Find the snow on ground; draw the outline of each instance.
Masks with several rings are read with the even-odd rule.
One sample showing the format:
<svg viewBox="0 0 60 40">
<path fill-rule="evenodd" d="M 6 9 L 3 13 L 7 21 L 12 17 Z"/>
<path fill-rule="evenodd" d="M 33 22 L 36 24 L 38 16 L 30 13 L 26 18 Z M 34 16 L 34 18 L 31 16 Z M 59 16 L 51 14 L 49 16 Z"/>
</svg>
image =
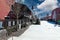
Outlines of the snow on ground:
<svg viewBox="0 0 60 40">
<path fill-rule="evenodd" d="M 13 40 L 60 40 L 60 27 L 56 26 L 55 28 L 54 26 L 55 24 L 48 23 L 47 21 L 41 21 L 41 25 L 31 25 L 23 34 L 18 37 L 13 37 Z M 8 39 L 8 40 L 12 40 L 12 37 Z"/>
</svg>

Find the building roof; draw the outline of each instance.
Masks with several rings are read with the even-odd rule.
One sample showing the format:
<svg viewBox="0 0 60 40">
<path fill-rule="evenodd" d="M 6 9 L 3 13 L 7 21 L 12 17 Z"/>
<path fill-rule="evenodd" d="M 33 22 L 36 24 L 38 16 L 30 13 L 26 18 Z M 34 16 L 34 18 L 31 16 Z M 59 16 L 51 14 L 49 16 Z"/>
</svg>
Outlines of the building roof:
<svg viewBox="0 0 60 40">
<path fill-rule="evenodd" d="M 57 8 L 53 10 L 52 12 L 53 14 L 55 10 L 57 12 L 55 13 L 60 13 L 60 8 Z"/>
<path fill-rule="evenodd" d="M 18 14 L 25 14 L 23 13 L 20 12 L 27 12 L 26 15 L 27 14 L 31 15 L 31 11 L 26 5 L 18 3 L 15 3 L 13 6 L 14 13 L 17 14 L 17 11 L 19 11 Z"/>
<path fill-rule="evenodd" d="M 4 20 L 5 18 L 5 16 L 7 16 L 10 10 L 10 8 L 7 2 L 7 0 L 0 0 L 0 20 Z"/>
</svg>

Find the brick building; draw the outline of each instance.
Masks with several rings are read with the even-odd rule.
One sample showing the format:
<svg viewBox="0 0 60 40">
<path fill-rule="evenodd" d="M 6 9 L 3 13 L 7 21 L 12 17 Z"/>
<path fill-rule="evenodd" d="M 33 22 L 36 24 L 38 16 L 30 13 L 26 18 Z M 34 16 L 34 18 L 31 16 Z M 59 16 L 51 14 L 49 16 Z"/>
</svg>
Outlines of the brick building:
<svg viewBox="0 0 60 40">
<path fill-rule="evenodd" d="M 2 26 L 3 19 L 4 21 L 6 16 L 7 17 L 8 14 L 11 9 L 11 5 L 13 5 L 15 1 L 13 0 L 0 0 L 0 26 Z"/>
<path fill-rule="evenodd" d="M 52 11 L 51 19 L 53 19 L 55 21 L 59 21 L 60 19 L 60 8 L 57 8 Z"/>
</svg>

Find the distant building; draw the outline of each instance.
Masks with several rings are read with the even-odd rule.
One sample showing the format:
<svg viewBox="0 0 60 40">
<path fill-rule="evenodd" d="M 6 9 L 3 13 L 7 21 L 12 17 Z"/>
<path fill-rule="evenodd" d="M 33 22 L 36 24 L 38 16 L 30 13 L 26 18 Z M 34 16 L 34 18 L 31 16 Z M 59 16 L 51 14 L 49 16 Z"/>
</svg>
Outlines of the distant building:
<svg viewBox="0 0 60 40">
<path fill-rule="evenodd" d="M 60 8 L 57 8 L 53 10 L 50 16 L 48 15 L 45 17 L 43 18 L 49 20 L 50 19 L 55 21 L 59 21 L 60 19 Z"/>
<path fill-rule="evenodd" d="M 16 27 L 17 23 L 17 19 L 18 21 L 18 23 L 21 23 L 19 22 L 24 23 L 28 23 L 30 19 L 30 16 L 32 16 L 32 12 L 31 11 L 26 5 L 18 3 L 15 2 L 12 6 L 11 4 L 11 9 L 9 9 L 8 13 L 3 13 L 3 17 L 0 16 L 1 21 L 2 21 L 1 25 L 5 28 L 9 29 L 15 27 L 16 29 L 17 25 Z M 23 22 L 20 21 L 22 20 Z M 1 13 L 1 15 L 2 15 L 2 14 Z M 18 15 L 17 16 L 17 14 L 18 14 Z M 17 18 L 17 17 L 18 17 L 19 18 Z M 3 18 L 5 19 L 2 19 Z M 18 25 L 19 25 L 19 24 L 18 24 Z"/>
<path fill-rule="evenodd" d="M 55 21 L 56 21 L 60 20 L 60 8 L 57 8 L 52 11 L 51 19 Z"/>
<path fill-rule="evenodd" d="M 13 11 L 16 16 L 17 16 L 18 13 L 18 19 L 24 21 L 21 23 L 25 23 L 29 22 L 31 15 L 32 17 L 32 12 L 31 11 L 26 5 L 18 3 L 15 3 L 13 6 Z"/>
</svg>

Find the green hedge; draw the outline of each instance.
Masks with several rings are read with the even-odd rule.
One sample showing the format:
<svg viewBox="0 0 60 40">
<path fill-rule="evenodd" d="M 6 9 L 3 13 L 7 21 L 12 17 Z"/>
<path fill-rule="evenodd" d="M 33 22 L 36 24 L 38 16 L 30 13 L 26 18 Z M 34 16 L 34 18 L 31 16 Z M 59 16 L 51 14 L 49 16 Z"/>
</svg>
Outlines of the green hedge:
<svg viewBox="0 0 60 40">
<path fill-rule="evenodd" d="M 60 22 L 60 20 L 57 21 Z"/>
</svg>

